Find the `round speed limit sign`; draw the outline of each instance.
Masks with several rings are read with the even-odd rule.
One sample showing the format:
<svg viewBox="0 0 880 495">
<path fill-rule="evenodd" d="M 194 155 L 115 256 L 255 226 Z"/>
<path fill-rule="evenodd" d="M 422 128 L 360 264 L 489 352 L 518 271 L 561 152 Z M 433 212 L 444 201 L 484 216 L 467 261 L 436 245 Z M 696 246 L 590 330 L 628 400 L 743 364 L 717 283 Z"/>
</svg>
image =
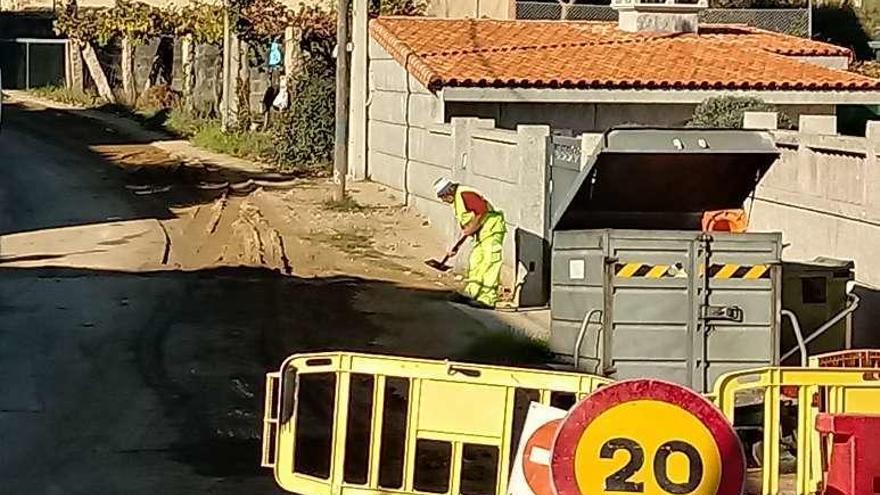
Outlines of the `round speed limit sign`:
<svg viewBox="0 0 880 495">
<path fill-rule="evenodd" d="M 732 426 L 713 404 L 700 395 L 682 386 L 658 380 L 630 380 L 614 383 L 598 390 L 577 404 L 563 421 L 556 434 L 551 452 L 551 478 L 557 495 L 647 494 L 652 495 L 740 495 L 743 487 L 745 463 L 742 447 Z"/>
</svg>

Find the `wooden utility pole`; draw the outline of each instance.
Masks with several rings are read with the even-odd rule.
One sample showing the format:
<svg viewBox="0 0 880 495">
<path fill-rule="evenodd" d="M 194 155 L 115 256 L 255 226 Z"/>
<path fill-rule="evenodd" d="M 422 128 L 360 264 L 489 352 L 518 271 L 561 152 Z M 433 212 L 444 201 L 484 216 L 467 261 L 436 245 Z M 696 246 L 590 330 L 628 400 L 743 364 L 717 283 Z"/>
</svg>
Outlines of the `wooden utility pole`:
<svg viewBox="0 0 880 495">
<path fill-rule="evenodd" d="M 346 178 L 348 171 L 349 102 L 350 72 L 350 61 L 348 49 L 349 29 L 349 0 L 338 0 L 336 80 L 334 169 L 333 178 L 334 185 L 332 197 L 333 201 L 342 201 L 345 197 Z"/>
</svg>

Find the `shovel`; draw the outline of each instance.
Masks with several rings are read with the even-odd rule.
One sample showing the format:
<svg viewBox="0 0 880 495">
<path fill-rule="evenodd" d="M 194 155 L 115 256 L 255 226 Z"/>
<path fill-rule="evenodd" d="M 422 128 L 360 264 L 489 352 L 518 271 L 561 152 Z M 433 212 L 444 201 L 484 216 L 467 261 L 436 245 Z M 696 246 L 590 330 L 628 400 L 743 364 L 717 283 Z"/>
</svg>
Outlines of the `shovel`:
<svg viewBox="0 0 880 495">
<path fill-rule="evenodd" d="M 448 256 L 445 256 L 442 260 L 430 259 L 426 260 L 425 264 L 430 267 L 441 272 L 445 272 L 449 270 L 452 266 L 446 265 L 446 261 L 448 260 Z"/>
<path fill-rule="evenodd" d="M 433 269 L 437 270 L 441 272 L 445 272 L 451 269 L 452 267 L 446 264 L 451 256 L 448 252 L 441 260 L 431 259 L 425 261 L 425 264 Z M 456 243 L 450 252 L 456 253 L 460 247 L 468 237 L 461 237 Z"/>
</svg>

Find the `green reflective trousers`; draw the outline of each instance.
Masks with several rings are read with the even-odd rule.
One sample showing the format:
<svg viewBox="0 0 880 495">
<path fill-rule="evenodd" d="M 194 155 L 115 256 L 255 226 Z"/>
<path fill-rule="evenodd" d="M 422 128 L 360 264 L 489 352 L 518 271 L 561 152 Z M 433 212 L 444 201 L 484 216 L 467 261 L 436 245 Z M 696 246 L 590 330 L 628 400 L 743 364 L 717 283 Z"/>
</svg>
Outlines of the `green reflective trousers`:
<svg viewBox="0 0 880 495">
<path fill-rule="evenodd" d="M 494 307 L 498 301 L 499 297 L 498 291 L 502 265 L 502 259 L 503 243 L 506 232 L 506 227 L 503 215 L 496 210 L 490 214 L 476 236 L 476 241 L 470 254 L 466 285 L 464 290 L 466 295 L 483 304 Z"/>
</svg>

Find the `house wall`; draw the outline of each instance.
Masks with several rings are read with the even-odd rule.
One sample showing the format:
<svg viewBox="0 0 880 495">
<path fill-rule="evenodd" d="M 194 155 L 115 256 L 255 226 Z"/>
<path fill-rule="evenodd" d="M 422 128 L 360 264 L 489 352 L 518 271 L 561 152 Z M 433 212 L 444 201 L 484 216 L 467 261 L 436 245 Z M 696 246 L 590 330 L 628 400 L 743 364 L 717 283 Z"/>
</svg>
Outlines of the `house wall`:
<svg viewBox="0 0 880 495">
<path fill-rule="evenodd" d="M 445 106 L 445 117 L 448 122 L 453 117 L 473 116 L 495 120 L 499 128 L 513 129 L 519 124 L 539 124 L 548 125 L 554 129 L 564 129 L 571 130 L 575 133 L 590 132 L 602 132 L 613 126 L 630 124 L 666 126 L 684 126 L 690 119 L 696 106 L 692 104 L 611 104 L 567 103 L 496 103 L 474 102 L 447 102 Z M 835 114 L 834 105 L 789 105 L 779 107 L 796 122 L 801 114 Z"/>
<path fill-rule="evenodd" d="M 447 236 L 451 244 L 459 232 L 451 207 L 437 200 L 432 188 L 433 181 L 444 176 L 482 191 L 496 208 L 504 212 L 509 231 L 505 240 L 503 282 L 508 287 L 525 278 L 520 300 L 523 305 L 544 304 L 543 268 L 547 222 L 547 172 L 546 151 L 549 128 L 545 126 L 519 126 L 517 130 L 498 130 L 492 121 L 470 118 L 455 119 L 444 124 L 442 101 L 407 74 L 378 44 L 370 43 L 370 53 L 367 160 L 366 177 L 400 192 L 407 203 L 423 213 L 435 227 Z M 468 248 L 457 257 L 456 263 L 460 269 L 467 263 Z"/>
<path fill-rule="evenodd" d="M 868 138 L 786 132 L 777 132 L 776 139 L 782 155 L 761 181 L 750 211 L 750 231 L 782 231 L 785 245 L 783 259 L 795 261 L 810 260 L 822 256 L 855 261 L 855 277 L 859 287 L 856 291 L 863 299 L 854 319 L 854 345 L 877 347 L 880 343 L 880 333 L 875 330 L 880 315 L 880 260 L 876 254 L 880 241 L 880 167 L 877 156 L 880 145 L 880 126 L 869 122 Z"/>
</svg>

